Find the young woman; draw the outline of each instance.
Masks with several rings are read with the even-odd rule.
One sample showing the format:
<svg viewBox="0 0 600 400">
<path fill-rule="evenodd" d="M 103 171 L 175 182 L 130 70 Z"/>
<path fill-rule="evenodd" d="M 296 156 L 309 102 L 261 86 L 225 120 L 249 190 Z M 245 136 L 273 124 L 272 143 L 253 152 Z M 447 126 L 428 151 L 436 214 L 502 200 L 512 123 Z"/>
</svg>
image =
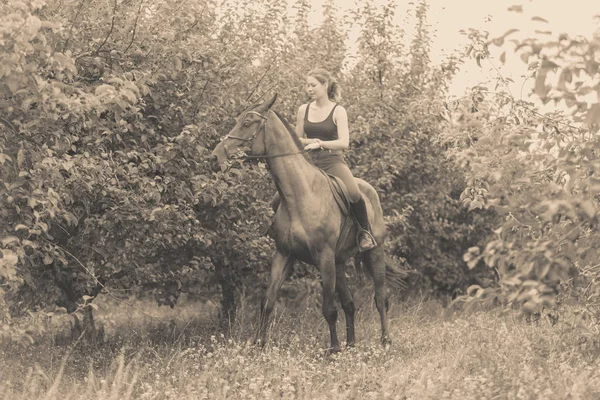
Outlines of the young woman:
<svg viewBox="0 0 600 400">
<path fill-rule="evenodd" d="M 374 237 L 371 235 L 366 206 L 353 175 L 343 157 L 343 150 L 349 148 L 349 130 L 346 110 L 341 106 L 337 104 L 340 96 L 340 87 L 328 71 L 320 68 L 308 72 L 306 83 L 306 89 L 311 101 L 307 104 L 303 104 L 298 110 L 296 125 L 296 133 L 306 150 L 315 150 L 311 156 L 314 164 L 328 173 L 342 179 L 348 191 L 351 203 L 352 212 L 362 229 L 359 233 L 358 242 L 360 252 L 369 250 L 377 246 Z"/>
</svg>

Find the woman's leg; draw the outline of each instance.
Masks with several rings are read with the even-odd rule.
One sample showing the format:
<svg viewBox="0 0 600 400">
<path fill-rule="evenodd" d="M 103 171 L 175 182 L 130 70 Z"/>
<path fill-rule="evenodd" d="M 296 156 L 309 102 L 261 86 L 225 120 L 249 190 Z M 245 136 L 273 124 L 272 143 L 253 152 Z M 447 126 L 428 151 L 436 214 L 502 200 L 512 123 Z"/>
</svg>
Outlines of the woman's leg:
<svg viewBox="0 0 600 400">
<path fill-rule="evenodd" d="M 329 166 L 326 170 L 326 172 L 339 178 L 343 181 L 347 189 L 349 198 L 352 204 L 363 199 L 359 189 L 355 179 L 352 174 L 352 173 L 347 165 L 343 163 L 336 163 Z"/>
<path fill-rule="evenodd" d="M 340 178 L 344 183 L 347 189 L 352 211 L 358 223 L 362 229 L 359 233 L 358 240 L 358 245 L 361 252 L 373 249 L 377 244 L 374 238 L 370 232 L 370 227 L 366 205 L 355 180 L 348 166 L 344 163 L 337 163 L 328 167 L 326 172 Z"/>
</svg>

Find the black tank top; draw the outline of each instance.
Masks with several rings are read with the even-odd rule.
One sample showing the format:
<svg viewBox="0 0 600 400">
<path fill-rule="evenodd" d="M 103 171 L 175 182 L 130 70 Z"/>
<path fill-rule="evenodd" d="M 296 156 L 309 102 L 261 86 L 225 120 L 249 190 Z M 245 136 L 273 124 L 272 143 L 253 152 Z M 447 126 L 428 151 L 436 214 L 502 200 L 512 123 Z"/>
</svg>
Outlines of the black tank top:
<svg viewBox="0 0 600 400">
<path fill-rule="evenodd" d="M 308 119 L 308 115 L 310 104 L 311 103 L 307 104 L 304 120 L 304 131 L 306 134 L 307 138 L 323 140 L 334 140 L 338 139 L 337 127 L 333 120 L 333 113 L 338 104 L 335 104 L 330 113 L 326 119 L 320 122 L 310 122 Z"/>
</svg>

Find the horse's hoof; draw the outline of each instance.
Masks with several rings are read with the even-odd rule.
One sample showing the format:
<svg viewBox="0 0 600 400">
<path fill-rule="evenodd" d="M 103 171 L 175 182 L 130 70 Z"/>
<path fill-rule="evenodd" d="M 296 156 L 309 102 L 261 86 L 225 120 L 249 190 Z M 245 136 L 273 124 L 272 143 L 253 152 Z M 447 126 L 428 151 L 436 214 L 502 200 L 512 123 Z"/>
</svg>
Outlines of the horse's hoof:
<svg viewBox="0 0 600 400">
<path fill-rule="evenodd" d="M 390 348 L 392 344 L 392 340 L 388 337 L 386 336 L 381 339 L 381 343 L 384 348 L 385 349 L 389 349 L 389 346 Z"/>
<path fill-rule="evenodd" d="M 330 356 L 341 352 L 341 348 L 338 346 L 334 346 L 334 347 L 327 349 L 325 353 L 325 356 Z"/>
</svg>

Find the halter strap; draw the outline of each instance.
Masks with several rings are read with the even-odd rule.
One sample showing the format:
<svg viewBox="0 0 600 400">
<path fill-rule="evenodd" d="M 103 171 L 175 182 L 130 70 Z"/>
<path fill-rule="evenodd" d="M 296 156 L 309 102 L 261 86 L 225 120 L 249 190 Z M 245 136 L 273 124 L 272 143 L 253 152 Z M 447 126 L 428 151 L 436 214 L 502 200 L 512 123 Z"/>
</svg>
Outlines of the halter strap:
<svg viewBox="0 0 600 400">
<path fill-rule="evenodd" d="M 225 139 L 229 139 L 227 138 L 235 139 L 251 143 L 257 135 L 260 130 L 266 123 L 267 117 L 255 111 L 248 111 L 247 114 L 251 114 L 259 116 L 263 121 L 261 123 L 255 132 L 251 135 L 249 139 L 232 135 L 227 135 L 223 138 Z"/>
<path fill-rule="evenodd" d="M 252 111 L 248 111 L 247 114 L 251 114 L 256 115 L 265 120 L 268 118 L 265 116 L 264 116 L 258 112 L 251 110 Z"/>
</svg>

